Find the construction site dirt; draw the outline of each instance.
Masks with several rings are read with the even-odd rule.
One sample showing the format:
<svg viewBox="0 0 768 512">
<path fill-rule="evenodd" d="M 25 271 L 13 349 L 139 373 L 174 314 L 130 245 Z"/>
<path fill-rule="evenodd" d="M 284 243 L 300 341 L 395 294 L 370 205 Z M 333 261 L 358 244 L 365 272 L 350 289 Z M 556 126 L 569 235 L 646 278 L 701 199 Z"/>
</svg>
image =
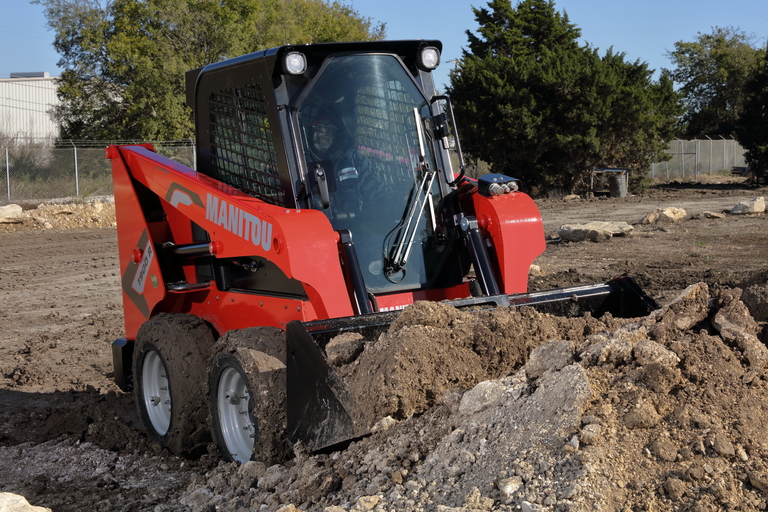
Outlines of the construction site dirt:
<svg viewBox="0 0 768 512">
<path fill-rule="evenodd" d="M 640 196 L 539 200 L 548 246 L 531 271 L 531 291 L 604 281 L 623 275 L 631 276 L 665 307 L 644 319 L 560 318 L 519 307 L 470 314 L 440 303 L 416 303 L 354 361 L 338 369 L 351 379 L 377 426 L 374 433 L 334 452 L 312 454 L 297 445 L 290 460 L 278 465 L 223 463 L 212 442 L 207 454 L 197 459 L 178 458 L 146 438 L 132 396 L 113 384 L 111 343 L 124 334 L 113 205 L 23 207 L 28 218 L 0 225 L 0 491 L 22 495 L 32 504 L 58 511 L 101 510 L 150 511 L 277 510 L 287 511 L 514 511 L 764 510 L 768 505 L 768 372 L 768 214 L 727 214 L 738 203 L 765 196 L 768 190 L 728 180 L 655 186 Z M 596 221 L 623 221 L 633 226 L 632 235 L 596 242 L 564 242 L 557 233 L 560 225 Z M 678 222 L 638 224 L 645 215 L 665 207 L 683 208 L 687 216 Z"/>
</svg>

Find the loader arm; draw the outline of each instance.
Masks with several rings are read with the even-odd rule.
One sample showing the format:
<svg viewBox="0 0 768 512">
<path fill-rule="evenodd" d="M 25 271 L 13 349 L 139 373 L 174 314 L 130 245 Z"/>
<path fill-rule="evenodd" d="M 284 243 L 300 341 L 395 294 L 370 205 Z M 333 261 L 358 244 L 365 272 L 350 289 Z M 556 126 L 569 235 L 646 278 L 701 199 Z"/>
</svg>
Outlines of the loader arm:
<svg viewBox="0 0 768 512">
<path fill-rule="evenodd" d="M 216 258 L 257 256 L 273 262 L 287 277 L 301 282 L 317 319 L 353 315 L 339 260 L 338 243 L 339 237 L 323 214 L 317 211 L 290 209 L 268 204 L 157 154 L 146 146 L 111 146 L 106 155 L 112 160 L 117 208 L 121 215 L 118 221 L 126 228 L 119 231 L 121 271 L 138 264 L 134 251 L 145 252 L 152 244 L 152 224 L 140 205 L 135 183 L 142 185 L 160 199 L 168 216 L 178 214 L 204 229 L 210 238 L 209 251 Z M 164 286 L 144 287 L 147 305 L 141 316 L 148 318 L 154 306 L 164 300 L 168 292 Z M 124 291 L 136 296 L 136 290 L 124 279 Z M 155 260 L 152 274 L 158 276 L 161 272 Z"/>
</svg>

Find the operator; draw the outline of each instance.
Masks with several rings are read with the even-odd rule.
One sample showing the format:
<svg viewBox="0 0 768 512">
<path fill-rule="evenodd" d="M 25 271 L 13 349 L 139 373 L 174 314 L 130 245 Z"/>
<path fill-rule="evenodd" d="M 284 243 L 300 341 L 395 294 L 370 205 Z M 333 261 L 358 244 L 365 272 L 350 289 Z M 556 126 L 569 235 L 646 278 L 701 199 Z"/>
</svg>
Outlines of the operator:
<svg viewBox="0 0 768 512">
<path fill-rule="evenodd" d="M 327 160 L 332 162 L 336 191 L 331 193 L 332 208 L 336 211 L 359 214 L 365 210 L 364 199 L 375 199 L 376 194 L 385 194 L 391 189 L 388 185 L 376 177 L 369 160 L 354 147 L 354 143 L 347 133 L 342 122 L 336 117 L 327 113 L 316 116 L 309 126 L 309 151 L 308 160 L 313 161 Z"/>
</svg>

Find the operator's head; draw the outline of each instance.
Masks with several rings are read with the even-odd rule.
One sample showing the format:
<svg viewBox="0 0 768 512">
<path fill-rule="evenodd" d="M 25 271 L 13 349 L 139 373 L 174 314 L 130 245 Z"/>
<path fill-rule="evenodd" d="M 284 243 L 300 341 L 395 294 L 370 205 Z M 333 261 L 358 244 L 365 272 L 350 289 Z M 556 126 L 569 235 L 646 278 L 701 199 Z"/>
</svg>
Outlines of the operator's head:
<svg viewBox="0 0 768 512">
<path fill-rule="evenodd" d="M 312 143 L 316 150 L 322 153 L 329 151 L 336 142 L 339 136 L 340 124 L 338 119 L 329 115 L 324 115 L 319 117 L 314 121 L 310 125 Z"/>
</svg>

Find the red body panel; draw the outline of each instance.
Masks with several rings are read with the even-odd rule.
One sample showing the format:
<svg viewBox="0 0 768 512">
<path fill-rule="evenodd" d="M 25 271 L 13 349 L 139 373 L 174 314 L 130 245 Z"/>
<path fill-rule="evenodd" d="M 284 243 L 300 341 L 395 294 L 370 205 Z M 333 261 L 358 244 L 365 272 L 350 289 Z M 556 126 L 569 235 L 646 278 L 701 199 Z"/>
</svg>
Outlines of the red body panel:
<svg viewBox="0 0 768 512">
<path fill-rule="evenodd" d="M 112 159 L 126 328 L 126 337 L 133 339 L 140 325 L 154 313 L 162 311 L 189 312 L 211 321 L 220 334 L 230 329 L 256 325 L 282 326 L 294 319 L 306 320 L 350 316 L 353 312 L 340 265 L 337 245 L 338 236 L 323 213 L 313 210 L 294 210 L 268 204 L 163 157 L 142 146 L 113 147 L 108 149 L 108 157 Z M 218 292 L 213 284 L 206 290 L 173 293 L 166 290 L 152 244 L 167 241 L 182 244 L 192 242 L 190 221 L 195 222 L 209 233 L 216 257 L 262 256 L 276 263 L 287 276 L 304 284 L 310 302 L 236 293 Z M 140 205 L 132 178 L 145 186 L 161 199 L 165 221 L 148 223 Z M 190 269 L 184 269 L 189 280 L 194 279 Z M 138 287 L 133 281 L 142 276 Z"/>
<path fill-rule="evenodd" d="M 490 242 L 489 252 L 496 265 L 497 278 L 501 292 L 508 294 L 527 293 L 529 268 L 533 262 L 546 248 L 543 226 L 540 213 L 532 199 L 526 194 L 516 192 L 493 197 L 486 197 L 476 193 L 472 195 L 476 217 L 481 230 L 488 238 Z"/>
</svg>

